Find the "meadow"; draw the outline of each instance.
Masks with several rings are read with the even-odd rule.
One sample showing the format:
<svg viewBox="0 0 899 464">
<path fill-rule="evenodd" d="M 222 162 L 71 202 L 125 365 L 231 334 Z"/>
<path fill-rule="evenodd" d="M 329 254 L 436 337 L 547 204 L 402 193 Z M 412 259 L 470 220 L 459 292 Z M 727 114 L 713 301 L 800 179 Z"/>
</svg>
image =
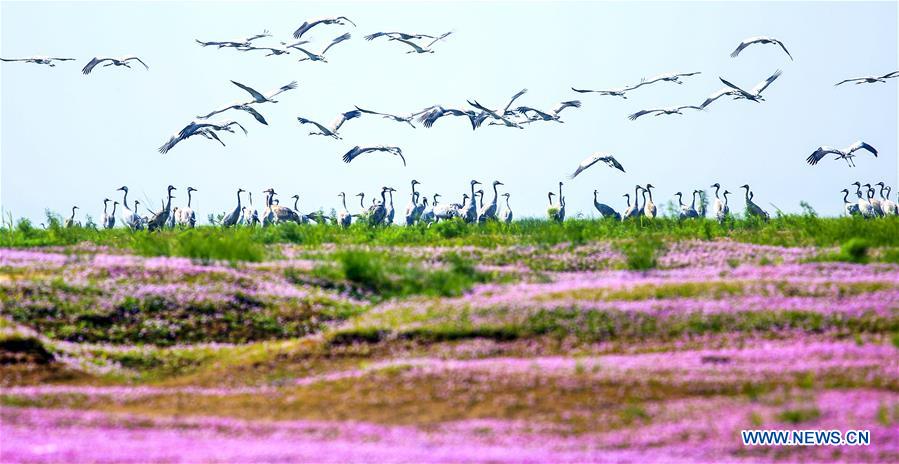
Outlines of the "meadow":
<svg viewBox="0 0 899 464">
<path fill-rule="evenodd" d="M 725 222 L 658 219 L 627 222 L 575 219 L 560 224 L 536 219 L 476 226 L 453 221 L 425 227 L 381 227 L 284 224 L 267 228 L 223 229 L 211 226 L 155 233 L 63 227 L 52 215 L 44 228 L 9 220 L 0 231 L 0 420 L 3 462 L 286 462 L 290 461 L 467 462 L 762 462 L 896 462 L 899 458 L 899 220 L 819 217 L 811 211 L 759 221 L 737 218 Z M 870 429 L 871 446 L 790 447 L 742 446 L 740 429 Z"/>
</svg>

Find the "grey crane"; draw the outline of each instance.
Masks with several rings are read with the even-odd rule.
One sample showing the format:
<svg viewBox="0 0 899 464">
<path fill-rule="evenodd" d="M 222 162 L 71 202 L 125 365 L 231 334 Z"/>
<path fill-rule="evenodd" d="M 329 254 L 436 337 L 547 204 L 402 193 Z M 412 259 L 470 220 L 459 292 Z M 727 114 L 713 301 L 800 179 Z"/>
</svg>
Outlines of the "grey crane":
<svg viewBox="0 0 899 464">
<path fill-rule="evenodd" d="M 809 165 L 815 165 L 827 155 L 832 154 L 836 155 L 835 160 L 844 159 L 849 167 L 856 167 L 853 159 L 856 155 L 854 153 L 859 150 L 866 150 L 877 158 L 878 152 L 874 147 L 863 141 L 860 140 L 843 149 L 839 149 L 827 146 L 821 146 L 806 159 Z"/>
<path fill-rule="evenodd" d="M 855 82 L 858 86 L 858 84 L 869 83 L 885 83 L 887 79 L 895 78 L 899 77 L 899 71 L 895 71 L 879 76 L 868 76 L 846 79 L 835 84 L 835 86 L 850 82 Z"/>
<path fill-rule="evenodd" d="M 875 196 L 875 190 L 871 184 L 865 184 L 867 191 L 867 197 L 868 201 L 871 205 L 875 216 L 882 217 L 884 214 L 879 200 Z"/>
<path fill-rule="evenodd" d="M 219 41 L 202 41 L 198 39 L 194 40 L 203 47 L 212 46 L 217 46 L 219 49 L 228 47 L 235 48 L 239 48 L 250 47 L 252 42 L 260 38 L 271 37 L 271 35 L 267 29 L 260 34 L 255 34 L 247 38 L 241 38 L 233 40 Z"/>
<path fill-rule="evenodd" d="M 418 202 L 418 192 L 416 192 L 416 185 L 420 184 L 420 182 L 414 179 L 411 182 L 411 191 L 410 202 L 407 206 L 405 212 L 404 219 L 407 226 L 413 225 L 417 219 L 415 215 Z"/>
<path fill-rule="evenodd" d="M 230 213 L 223 218 L 222 223 L 223 227 L 230 227 L 236 225 L 242 213 L 241 202 L 240 194 L 246 191 L 240 187 L 237 191 L 237 205 L 235 209 Z"/>
<path fill-rule="evenodd" d="M 875 185 L 880 186 L 880 204 L 882 212 L 886 216 L 890 215 L 894 216 L 899 214 L 899 205 L 891 200 L 889 198 L 890 187 L 887 187 L 884 182 L 880 182 Z M 887 193 L 884 194 L 885 189 Z"/>
<path fill-rule="evenodd" d="M 139 57 L 135 56 L 130 57 L 110 58 L 111 57 L 104 58 L 94 57 L 86 64 L 82 70 L 82 73 L 86 75 L 91 73 L 94 68 L 99 64 L 106 61 L 110 62 L 102 66 L 104 67 L 113 66 L 123 66 L 128 68 L 132 67 L 127 63 L 130 61 L 137 61 L 143 65 L 148 71 L 149 68 Z"/>
<path fill-rule="evenodd" d="M 715 198 L 713 202 L 713 214 L 718 218 L 720 223 L 727 216 L 729 212 L 729 208 L 727 207 L 726 202 L 721 200 L 719 196 L 719 192 L 721 188 L 720 184 L 716 182 L 709 187 L 715 188 Z"/>
<path fill-rule="evenodd" d="M 393 201 L 393 197 L 392 195 L 395 189 L 391 188 L 388 191 L 389 198 L 389 202 L 386 206 L 386 210 L 385 219 L 388 226 L 394 224 L 395 214 L 395 210 Z"/>
<path fill-rule="evenodd" d="M 471 196 L 462 206 L 460 212 L 463 219 L 466 223 L 474 223 L 477 219 L 477 208 L 475 192 L 475 185 L 478 185 L 482 183 L 472 179 L 470 183 L 471 187 Z"/>
<path fill-rule="evenodd" d="M 401 122 L 409 124 L 413 128 L 415 128 L 411 121 L 414 116 L 405 117 L 386 113 L 382 113 L 374 111 L 363 109 L 355 105 L 356 110 L 362 113 L 375 115 L 379 115 L 386 119 L 390 119 L 397 122 Z"/>
<path fill-rule="evenodd" d="M 601 95 L 608 96 L 613 96 L 620 97 L 627 100 L 626 92 L 633 90 L 638 87 L 626 87 L 614 89 L 604 90 L 582 89 L 571 87 L 571 91 L 572 90 L 579 93 L 597 93 Z"/>
<path fill-rule="evenodd" d="M 643 186 L 637 185 L 635 186 L 634 201 L 633 205 L 630 205 L 630 199 L 628 195 L 628 201 L 629 205 L 627 209 L 624 214 L 624 218 L 634 218 L 638 217 L 642 215 L 642 211 L 639 205 L 639 196 Z"/>
<path fill-rule="evenodd" d="M 65 220 L 64 225 L 65 228 L 71 228 L 76 226 L 80 226 L 80 224 L 75 221 L 75 218 L 76 210 L 80 208 L 77 206 L 73 206 L 71 216 Z"/>
<path fill-rule="evenodd" d="M 866 218 L 870 218 L 875 216 L 873 208 L 869 201 L 862 195 L 861 186 L 860 182 L 856 181 L 852 185 L 856 186 L 857 188 L 856 194 L 858 198 L 857 204 L 861 215 Z"/>
<path fill-rule="evenodd" d="M 680 80 L 683 77 L 688 77 L 700 74 L 702 72 L 675 73 L 671 73 L 665 73 L 646 79 L 648 78 L 641 79 L 640 83 L 630 88 L 632 90 L 645 85 L 650 85 L 659 82 L 672 82 L 681 85 L 684 83 Z"/>
<path fill-rule="evenodd" d="M 703 110 L 703 107 L 691 105 L 682 105 L 684 106 L 652 109 L 642 110 L 628 116 L 628 119 L 635 120 L 642 116 L 654 113 L 655 116 L 676 114 L 683 115 L 682 110 L 688 109 Z"/>
<path fill-rule="evenodd" d="M 73 61 L 76 59 L 72 58 L 46 57 L 39 56 L 35 56 L 27 58 L 0 58 L 0 61 L 9 62 L 22 62 L 36 64 L 46 65 L 50 67 L 55 67 L 56 65 L 53 61 Z"/>
<path fill-rule="evenodd" d="M 747 47 L 754 44 L 774 44 L 779 46 L 788 56 L 792 61 L 793 59 L 790 53 L 781 41 L 772 37 L 764 36 L 757 36 L 744 39 L 730 55 L 734 59 Z"/>
<path fill-rule="evenodd" d="M 305 21 L 293 34 L 293 38 L 298 39 L 301 37 L 312 28 L 320 24 L 327 25 L 344 25 L 347 23 L 351 24 L 355 27 L 357 26 L 348 18 L 344 16 L 340 16 L 332 18 L 323 18 L 307 21 Z"/>
<path fill-rule="evenodd" d="M 162 229 L 166 225 L 171 214 L 171 201 L 174 197 L 171 191 L 177 190 L 174 186 L 170 185 L 167 188 L 167 200 L 164 208 L 150 219 L 147 224 L 148 230 L 151 231 Z"/>
<path fill-rule="evenodd" d="M 351 38 L 351 34 L 346 33 L 335 38 L 319 53 L 312 52 L 307 49 L 300 46 L 308 42 L 303 41 L 289 45 L 286 45 L 286 48 L 291 48 L 297 50 L 307 56 L 298 61 L 318 61 L 326 63 L 325 54 L 330 48 L 338 44 Z"/>
<path fill-rule="evenodd" d="M 487 116 L 491 117 L 504 125 L 508 127 L 516 127 L 522 129 L 524 128 L 506 116 L 511 106 L 514 102 L 516 100 L 527 92 L 527 89 L 522 89 L 511 97 L 511 98 L 502 110 L 495 111 L 485 107 L 477 101 L 468 101 L 468 104 L 475 108 L 484 112 Z"/>
<path fill-rule="evenodd" d="M 847 197 L 850 193 L 848 189 L 844 189 L 840 191 L 845 194 L 844 195 L 843 201 L 844 205 L 844 211 L 847 216 L 856 216 L 861 214 L 859 209 L 859 205 L 856 203 L 848 201 Z"/>
<path fill-rule="evenodd" d="M 203 135 L 209 138 L 213 138 L 221 142 L 215 134 L 216 131 L 222 131 L 234 133 L 232 126 L 237 126 L 247 135 L 246 129 L 239 123 L 235 121 L 230 121 L 218 124 L 210 123 L 200 123 L 192 121 L 172 137 L 158 149 L 160 153 L 165 154 L 180 142 L 195 135 Z"/>
<path fill-rule="evenodd" d="M 560 113 L 567 108 L 580 108 L 583 103 L 579 100 L 562 101 L 548 113 L 532 107 L 524 106 L 520 106 L 515 109 L 513 113 L 520 114 L 526 119 L 518 124 L 531 123 L 538 121 L 552 121 L 560 123 L 565 123 L 561 120 Z M 494 125 L 499 123 L 490 123 Z"/>
<path fill-rule="evenodd" d="M 767 221 L 770 218 L 769 214 L 752 201 L 752 197 L 750 195 L 750 188 L 748 184 L 745 184 L 739 188 L 745 189 L 746 215 L 752 217 L 758 217 L 762 218 Z"/>
<path fill-rule="evenodd" d="M 624 173 L 626 171 L 621 164 L 610 154 L 603 152 L 595 152 L 580 163 L 577 168 L 568 178 L 573 179 L 582 172 L 598 162 L 602 162 L 611 168 L 617 169 Z"/>
<path fill-rule="evenodd" d="M 605 204 L 598 201 L 598 190 L 594 189 L 594 195 L 593 202 L 596 209 L 601 214 L 603 218 L 613 218 L 619 221 L 621 220 L 621 215 L 610 206 Z"/>
<path fill-rule="evenodd" d="M 427 197 L 423 198 L 424 203 L 424 207 L 419 219 L 419 221 L 426 224 L 430 224 L 436 221 L 436 216 L 434 210 L 438 202 L 438 198 L 440 195 L 435 193 L 433 197 L 433 202 L 429 205 L 427 201 Z"/>
<path fill-rule="evenodd" d="M 381 190 L 381 202 L 373 204 L 368 210 L 367 217 L 370 225 L 379 225 L 383 223 L 386 215 L 386 209 L 385 205 L 386 199 L 386 195 L 390 188 L 385 186 Z"/>
<path fill-rule="evenodd" d="M 277 103 L 278 101 L 273 98 L 284 92 L 297 88 L 297 81 L 293 81 L 283 86 L 272 90 L 265 95 L 248 86 L 235 81 L 231 80 L 233 84 L 249 93 L 253 99 L 244 104 L 261 103 Z"/>
<path fill-rule="evenodd" d="M 736 99 L 745 99 L 758 102 L 765 101 L 761 94 L 768 86 L 783 73 L 778 70 L 765 80 L 761 82 L 754 87 L 750 91 L 746 91 L 740 88 L 720 77 L 719 78 L 726 86 L 711 95 L 699 106 L 704 109 L 722 96 L 732 96 Z"/>
<path fill-rule="evenodd" d="M 297 120 L 302 124 L 311 124 L 318 128 L 320 132 L 310 132 L 309 135 L 321 135 L 331 137 L 337 139 L 342 139 L 338 133 L 339 130 L 346 121 L 360 117 L 364 113 L 358 109 L 342 113 L 339 114 L 331 124 L 330 127 L 326 127 L 319 123 L 302 117 L 297 117 Z"/>
<path fill-rule="evenodd" d="M 239 102 L 235 102 L 222 108 L 213 111 L 205 115 L 196 116 L 199 119 L 207 119 L 217 114 L 230 110 L 238 110 L 246 112 L 254 117 L 260 124 L 268 125 L 266 119 L 256 110 L 248 104 Z"/>
<path fill-rule="evenodd" d="M 435 53 L 431 47 L 439 41 L 443 40 L 453 32 L 449 31 L 435 38 L 425 46 L 421 46 L 415 43 L 410 39 L 399 37 L 391 37 L 390 40 L 402 43 L 413 49 L 406 52 L 408 54 L 414 53 L 418 54 L 431 53 Z"/>
<path fill-rule="evenodd" d="M 499 197 L 497 187 L 504 184 L 496 179 L 492 184 L 494 192 L 493 198 L 491 202 L 481 208 L 478 212 L 477 223 L 483 223 L 489 220 L 497 220 L 498 199 Z"/>
<path fill-rule="evenodd" d="M 425 109 L 416 114 L 419 122 L 423 123 L 425 128 L 430 128 L 440 118 L 446 116 L 464 116 L 468 118 L 471 124 L 473 130 L 480 126 L 482 122 L 486 119 L 487 113 L 483 111 L 479 113 L 472 111 L 466 111 L 450 108 L 445 108 L 439 104 Z"/>
<path fill-rule="evenodd" d="M 109 220 L 108 208 L 108 204 L 111 200 L 107 198 L 105 198 L 103 202 L 104 206 L 104 209 L 103 214 L 101 218 L 101 224 L 103 227 L 107 229 L 108 229 L 112 227 L 107 227 L 107 224 Z"/>
<path fill-rule="evenodd" d="M 379 151 L 383 152 L 387 152 L 401 158 L 405 167 L 406 165 L 406 161 L 402 154 L 402 150 L 398 147 L 378 145 L 379 146 L 364 147 L 356 146 L 343 155 L 342 159 L 345 163 L 349 163 L 354 159 L 359 156 L 366 153 Z"/>
</svg>

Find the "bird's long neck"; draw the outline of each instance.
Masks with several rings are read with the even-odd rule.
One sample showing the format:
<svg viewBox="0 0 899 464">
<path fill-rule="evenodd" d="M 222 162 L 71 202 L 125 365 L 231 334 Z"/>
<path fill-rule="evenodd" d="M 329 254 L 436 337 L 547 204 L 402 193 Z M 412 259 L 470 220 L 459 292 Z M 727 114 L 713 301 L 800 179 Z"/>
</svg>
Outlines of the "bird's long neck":
<svg viewBox="0 0 899 464">
<path fill-rule="evenodd" d="M 171 190 L 169 190 L 168 193 L 167 198 L 167 202 L 165 207 L 165 211 L 169 212 L 171 208 L 171 198 L 172 200 Z"/>
<path fill-rule="evenodd" d="M 383 206 L 386 202 L 386 191 L 384 190 L 382 190 L 381 197 L 382 201 L 381 203 Z"/>
<path fill-rule="evenodd" d="M 471 186 L 471 198 L 474 199 L 474 192 L 475 194 L 474 185 L 476 184 L 472 183 Z"/>
<path fill-rule="evenodd" d="M 652 198 L 651 190 L 647 189 L 646 192 L 648 192 L 649 197 L 649 201 L 651 202 L 653 201 Z"/>
<path fill-rule="evenodd" d="M 295 199 L 294 210 L 297 211 L 298 211 L 298 202 L 299 198 L 297 196 Z"/>
<path fill-rule="evenodd" d="M 691 208 L 694 209 L 695 209 L 696 192 L 693 192 L 691 200 Z"/>
<path fill-rule="evenodd" d="M 113 206 L 112 215 L 114 216 L 116 211 L 117 203 L 114 203 Z"/>
<path fill-rule="evenodd" d="M 678 198 L 679 206 L 683 207 L 684 205 L 682 201 L 682 196 L 683 195 L 679 194 L 675 196 L 679 197 Z"/>
<path fill-rule="evenodd" d="M 552 193 L 549 193 L 548 196 L 548 200 L 551 207 L 553 205 L 552 198 Z"/>
<path fill-rule="evenodd" d="M 390 201 L 390 205 L 392 209 L 394 205 L 393 200 L 392 191 L 390 191 L 389 193 Z"/>
<path fill-rule="evenodd" d="M 127 197 L 128 191 L 126 188 L 124 191 L 123 203 L 127 208 Z"/>
<path fill-rule="evenodd" d="M 498 195 L 497 184 L 495 184 L 493 185 L 494 193 L 494 198 L 492 203 L 495 204 L 497 203 L 498 199 Z"/>
<path fill-rule="evenodd" d="M 715 196 L 717 200 L 719 197 L 719 192 L 720 186 L 718 185 L 716 185 L 715 190 Z"/>
<path fill-rule="evenodd" d="M 364 208 L 364 195 L 360 195 L 360 207 Z"/>
<path fill-rule="evenodd" d="M 594 192 L 594 202 L 595 204 L 598 203 L 597 195 L 599 194 L 595 191 Z"/>
<path fill-rule="evenodd" d="M 438 198 L 437 194 L 435 194 L 433 198 L 432 205 L 432 206 L 436 206 L 438 202 L 437 198 Z"/>
<path fill-rule="evenodd" d="M 723 195 L 724 201 L 724 205 L 727 206 L 728 206 L 728 202 L 727 193 L 724 193 Z"/>
<path fill-rule="evenodd" d="M 559 186 L 559 192 L 560 204 L 563 195 L 562 194 L 562 183 L 560 183 Z"/>
<path fill-rule="evenodd" d="M 342 197 L 341 195 L 342 201 L 342 205 L 344 210 L 347 210 L 346 202 L 346 198 L 344 194 Z"/>
<path fill-rule="evenodd" d="M 644 206 L 646 205 L 646 200 L 647 200 L 646 196 L 647 194 L 647 190 L 645 189 L 640 193 L 642 194 L 642 198 Z"/>
<path fill-rule="evenodd" d="M 848 190 L 844 192 L 844 203 L 849 203 L 847 197 L 848 199 L 848 194 L 849 194 Z"/>
<path fill-rule="evenodd" d="M 510 209 L 509 201 L 509 197 L 505 197 L 505 201 L 506 203 L 507 209 Z"/>
<path fill-rule="evenodd" d="M 237 208 L 239 209 L 241 208 L 241 204 L 240 191 L 238 191 L 237 195 L 237 199 L 238 203 Z"/>
<path fill-rule="evenodd" d="M 108 214 L 107 213 L 108 206 L 108 202 L 104 201 L 104 215 Z"/>
<path fill-rule="evenodd" d="M 188 191 L 188 208 L 192 207 L 191 206 L 192 191 Z"/>
<path fill-rule="evenodd" d="M 74 220 L 76 208 L 74 207 L 73 206 L 72 211 L 71 218 L 69 219 Z"/>
<path fill-rule="evenodd" d="M 884 190 L 885 186 L 884 185 L 880 185 L 880 194 L 882 198 L 886 198 L 884 196 Z"/>
<path fill-rule="evenodd" d="M 749 188 L 745 188 L 745 198 L 748 202 L 749 201 L 751 200 L 749 194 Z"/>
<path fill-rule="evenodd" d="M 411 184 L 413 197 L 415 195 L 416 191 L 415 186 L 416 188 L 416 183 L 414 182 Z"/>
<path fill-rule="evenodd" d="M 635 188 L 635 192 L 634 196 L 635 200 L 635 205 L 639 197 L 639 186 L 638 186 L 636 187 Z"/>
</svg>

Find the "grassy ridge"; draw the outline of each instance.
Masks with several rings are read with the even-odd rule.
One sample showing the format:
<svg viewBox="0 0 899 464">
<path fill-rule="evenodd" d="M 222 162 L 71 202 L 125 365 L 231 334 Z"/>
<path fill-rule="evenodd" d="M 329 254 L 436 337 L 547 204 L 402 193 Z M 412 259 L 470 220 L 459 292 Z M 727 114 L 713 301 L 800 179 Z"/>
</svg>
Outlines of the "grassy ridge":
<svg viewBox="0 0 899 464">
<path fill-rule="evenodd" d="M 190 230 L 173 230 L 151 233 L 145 231 L 133 232 L 124 229 L 100 230 L 89 227 L 64 228 L 54 216 L 46 229 L 37 228 L 25 219 L 14 224 L 7 222 L 0 230 L 0 247 L 56 246 L 89 243 L 131 250 L 146 256 L 184 256 L 201 259 L 260 261 L 265 257 L 263 245 L 282 243 L 309 245 L 332 244 L 360 244 L 394 246 L 475 246 L 581 244 L 602 240 L 630 240 L 653 243 L 690 239 L 709 240 L 726 237 L 738 241 L 758 244 L 786 246 L 839 246 L 854 238 L 862 238 L 869 247 L 899 247 L 899 220 L 892 218 L 865 220 L 858 218 L 821 218 L 812 214 L 779 216 L 767 222 L 755 219 L 730 219 L 722 225 L 711 219 L 684 221 L 667 218 L 621 222 L 606 220 L 573 219 L 560 224 L 547 220 L 525 219 L 508 224 L 496 223 L 469 225 L 457 220 L 427 226 L 403 227 L 372 227 L 357 223 L 346 230 L 334 225 L 309 225 L 285 224 L 264 228 L 245 228 L 223 229 L 212 225 Z M 651 267 L 651 260 L 641 266 Z"/>
</svg>

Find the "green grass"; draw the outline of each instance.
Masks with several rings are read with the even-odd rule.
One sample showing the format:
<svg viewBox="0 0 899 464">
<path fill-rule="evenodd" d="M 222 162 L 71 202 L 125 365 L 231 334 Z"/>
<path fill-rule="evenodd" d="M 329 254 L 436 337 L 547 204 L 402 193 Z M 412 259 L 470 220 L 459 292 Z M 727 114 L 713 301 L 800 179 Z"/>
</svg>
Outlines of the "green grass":
<svg viewBox="0 0 899 464">
<path fill-rule="evenodd" d="M 194 258 L 255 261 L 264 258 L 260 245 L 280 243 L 315 245 L 327 243 L 399 246 L 411 245 L 451 246 L 468 245 L 490 247 L 505 245 L 552 245 L 562 243 L 577 245 L 600 240 L 617 240 L 622 239 L 654 244 L 673 240 L 730 238 L 737 241 L 782 246 L 838 246 L 862 236 L 868 247 L 886 247 L 899 248 L 899 220 L 893 217 L 871 220 L 856 218 L 822 218 L 811 214 L 779 216 L 767 222 L 756 219 L 733 219 L 721 224 L 711 220 L 682 221 L 665 218 L 650 220 L 644 218 L 623 222 L 604 220 L 571 219 L 561 223 L 540 219 L 523 219 L 510 224 L 496 223 L 470 225 L 457 221 L 446 221 L 427 227 L 372 227 L 357 223 L 346 230 L 334 225 L 309 225 L 287 224 L 264 228 L 224 229 L 207 225 L 193 230 L 176 230 L 153 233 L 128 231 L 123 229 L 101 230 L 86 227 L 64 228 L 57 217 L 50 215 L 46 229 L 34 227 L 27 219 L 14 223 L 10 218 L 0 229 L 0 247 L 27 247 L 89 243 L 133 250 L 145 255 L 185 256 Z M 652 262 L 653 250 L 635 248 L 629 257 L 630 266 L 636 269 L 644 268 Z"/>
<path fill-rule="evenodd" d="M 353 250 L 345 250 L 334 253 L 335 264 L 321 264 L 313 271 L 313 276 L 330 283 L 330 287 L 343 283 L 358 296 L 371 297 L 376 301 L 392 298 L 416 295 L 437 296 L 458 296 L 475 284 L 490 281 L 492 275 L 475 270 L 473 263 L 455 254 L 443 254 L 440 263 L 428 265 L 403 255 L 379 251 Z"/>
</svg>

